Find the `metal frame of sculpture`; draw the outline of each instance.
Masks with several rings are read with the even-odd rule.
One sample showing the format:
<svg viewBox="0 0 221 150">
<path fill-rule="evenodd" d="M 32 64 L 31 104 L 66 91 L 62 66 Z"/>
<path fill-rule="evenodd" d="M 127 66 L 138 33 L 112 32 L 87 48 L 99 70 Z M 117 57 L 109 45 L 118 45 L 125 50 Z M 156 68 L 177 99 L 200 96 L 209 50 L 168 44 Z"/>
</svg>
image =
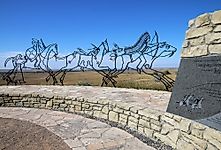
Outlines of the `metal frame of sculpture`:
<svg viewBox="0 0 221 150">
<path fill-rule="evenodd" d="M 143 73 L 152 76 L 163 83 L 166 89 L 167 90 L 171 89 L 175 81 L 169 77 L 165 74 L 155 69 L 153 69 L 153 65 L 156 60 L 163 57 L 171 57 L 175 53 L 177 49 L 173 46 L 165 42 L 159 42 L 159 37 L 156 31 L 152 39 L 149 32 L 143 33 L 135 44 L 129 47 L 119 47 L 115 42 L 111 51 L 107 39 L 97 46 L 92 43 L 92 48 L 86 51 L 80 48 L 73 52 L 65 56 L 59 56 L 57 44 L 51 44 L 46 46 L 42 39 L 38 40 L 36 39 L 32 39 L 32 46 L 26 50 L 24 55 L 20 54 L 6 59 L 4 64 L 5 68 L 9 61 L 11 61 L 13 68 L 3 75 L 2 79 L 6 81 L 7 85 L 12 84 L 21 84 L 25 83 L 25 81 L 23 73 L 23 69 L 34 69 L 43 71 L 47 73 L 46 81 L 52 80 L 53 85 L 58 84 L 64 85 L 64 80 L 67 73 L 79 69 L 83 71 L 88 70 L 93 70 L 102 75 L 102 81 L 101 86 L 106 86 L 111 83 L 115 88 L 117 83 L 116 79 L 120 74 L 124 73 L 127 69 L 136 70 L 139 74 Z M 53 70 L 49 65 L 52 60 L 65 64 L 58 70 Z M 16 80 L 15 78 L 18 72 L 20 72 L 22 76 L 22 80 Z M 147 71 L 151 69 L 152 73 Z M 58 81 L 57 77 L 60 76 L 59 81 Z"/>
</svg>

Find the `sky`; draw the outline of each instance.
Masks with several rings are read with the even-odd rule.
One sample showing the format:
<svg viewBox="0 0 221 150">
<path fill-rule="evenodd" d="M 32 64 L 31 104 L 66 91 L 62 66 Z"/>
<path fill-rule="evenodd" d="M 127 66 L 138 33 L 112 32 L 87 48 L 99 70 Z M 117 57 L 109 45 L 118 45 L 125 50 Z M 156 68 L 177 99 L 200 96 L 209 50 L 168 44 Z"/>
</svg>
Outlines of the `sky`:
<svg viewBox="0 0 221 150">
<path fill-rule="evenodd" d="M 46 44 L 57 43 L 59 47 L 59 53 L 63 56 L 75 51 L 79 47 L 85 49 L 91 48 L 90 43 L 99 44 L 107 38 L 111 46 L 114 41 L 121 47 L 133 45 L 142 33 L 149 32 L 153 37 L 154 31 L 158 32 L 161 41 L 165 41 L 176 47 L 178 50 L 174 56 L 170 58 L 161 58 L 156 63 L 156 67 L 179 67 L 181 47 L 185 37 L 185 32 L 188 27 L 188 21 L 203 13 L 210 12 L 221 9 L 221 0 L 0 0 L 0 68 L 3 68 L 3 63 L 7 57 L 14 56 L 19 53 L 24 54 L 25 50 L 32 46 L 31 43 L 32 38 L 42 38 Z"/>
</svg>

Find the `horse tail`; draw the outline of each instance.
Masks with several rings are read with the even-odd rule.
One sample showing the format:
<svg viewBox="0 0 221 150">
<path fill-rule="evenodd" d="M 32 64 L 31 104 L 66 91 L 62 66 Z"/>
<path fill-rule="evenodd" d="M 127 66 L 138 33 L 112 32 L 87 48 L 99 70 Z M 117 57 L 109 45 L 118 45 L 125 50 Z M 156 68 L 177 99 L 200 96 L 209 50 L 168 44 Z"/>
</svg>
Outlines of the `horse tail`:
<svg viewBox="0 0 221 150">
<path fill-rule="evenodd" d="M 9 61 L 14 59 L 14 57 L 10 57 L 6 59 L 4 63 L 4 67 L 6 67 L 8 62 L 9 62 Z"/>
</svg>

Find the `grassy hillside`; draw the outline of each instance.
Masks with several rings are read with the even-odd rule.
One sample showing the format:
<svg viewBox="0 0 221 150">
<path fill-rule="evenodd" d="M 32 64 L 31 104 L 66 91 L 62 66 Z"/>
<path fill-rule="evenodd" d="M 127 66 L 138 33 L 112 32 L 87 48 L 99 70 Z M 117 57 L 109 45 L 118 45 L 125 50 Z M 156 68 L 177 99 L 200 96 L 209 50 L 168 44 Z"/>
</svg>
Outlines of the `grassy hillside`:
<svg viewBox="0 0 221 150">
<path fill-rule="evenodd" d="M 147 74 L 138 74 L 137 72 L 133 71 L 128 71 L 118 76 L 117 81 L 117 87 L 128 88 L 145 89 L 149 89 L 164 90 L 165 88 L 163 84 L 156 79 L 151 76 L 145 75 Z M 64 81 L 64 85 L 80 85 L 85 86 L 83 85 L 92 86 L 100 86 L 101 84 L 102 76 L 95 72 L 91 71 L 88 71 L 84 72 L 68 72 Z M 45 80 L 45 79 L 48 75 L 47 73 L 37 72 L 25 72 L 24 75 L 26 83 L 24 84 L 31 85 L 46 85 L 51 84 L 51 80 L 48 84 Z M 161 69 L 160 71 L 167 73 L 169 77 L 170 77 L 175 80 L 176 75 L 177 73 L 177 69 Z M 0 84 L 1 85 L 6 85 L 6 83 L 1 77 Z M 17 74 L 17 78 L 21 78 L 21 74 Z M 4 74 L 2 71 L 0 75 Z"/>
</svg>

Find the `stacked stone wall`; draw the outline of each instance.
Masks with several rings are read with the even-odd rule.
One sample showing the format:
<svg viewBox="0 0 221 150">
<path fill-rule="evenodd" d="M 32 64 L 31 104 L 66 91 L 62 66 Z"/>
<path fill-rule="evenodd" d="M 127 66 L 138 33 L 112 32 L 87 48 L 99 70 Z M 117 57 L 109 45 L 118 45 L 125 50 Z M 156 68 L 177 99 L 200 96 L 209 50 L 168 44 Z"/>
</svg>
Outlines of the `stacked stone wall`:
<svg viewBox="0 0 221 150">
<path fill-rule="evenodd" d="M 198 123 L 179 116 L 165 112 L 149 109 L 151 108 L 143 108 L 122 102 L 114 102 L 107 99 L 105 100 L 93 99 L 75 96 L 74 95 L 66 96 L 62 96 L 62 89 L 66 87 L 61 87 L 61 92 L 53 93 L 53 89 L 51 93 L 44 93 L 44 89 L 40 92 L 27 91 L 23 94 L 21 86 L 18 90 L 11 91 L 6 86 L 5 91 L 3 87 L 0 93 L 0 106 L 5 107 L 26 107 L 48 109 L 67 112 L 71 113 L 75 113 L 93 118 L 96 118 L 115 123 L 132 130 L 137 132 L 142 135 L 147 137 L 153 140 L 159 140 L 166 144 L 171 146 L 179 150 L 188 149 L 188 150 L 195 149 L 201 149 L 216 150 L 221 149 L 221 133 L 204 125 Z M 39 87 L 36 86 L 36 91 L 39 91 Z"/>
<path fill-rule="evenodd" d="M 221 10 L 210 13 L 206 13 L 201 15 L 194 19 L 189 21 L 188 30 L 186 31 L 186 35 L 185 40 L 183 44 L 182 54 L 181 57 L 193 57 L 211 55 L 216 54 L 220 54 L 221 52 Z"/>
</svg>

